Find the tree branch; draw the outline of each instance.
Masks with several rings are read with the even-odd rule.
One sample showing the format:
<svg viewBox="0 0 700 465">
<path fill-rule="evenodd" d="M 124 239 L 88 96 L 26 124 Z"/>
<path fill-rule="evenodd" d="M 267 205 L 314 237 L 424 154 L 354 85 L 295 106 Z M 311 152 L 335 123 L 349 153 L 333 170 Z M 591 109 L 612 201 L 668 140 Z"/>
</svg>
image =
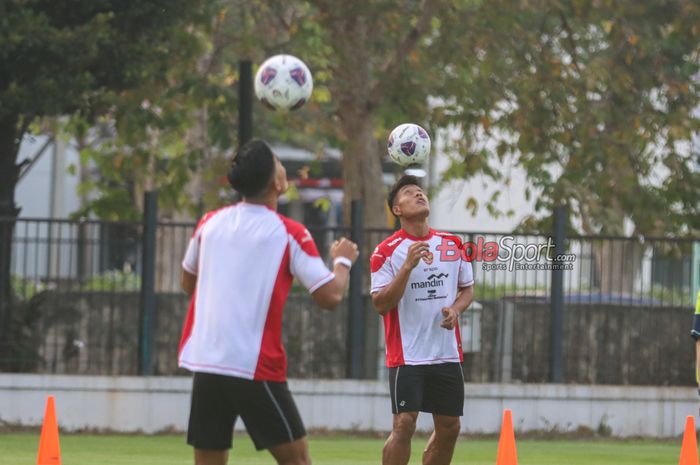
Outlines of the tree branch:
<svg viewBox="0 0 700 465">
<path fill-rule="evenodd" d="M 418 41 L 429 29 L 434 13 L 435 6 L 438 2 L 435 0 L 421 0 L 419 10 L 417 23 L 399 42 L 394 54 L 389 57 L 381 68 L 379 74 L 381 76 L 374 85 L 370 92 L 370 102 L 376 102 L 380 101 L 388 86 L 393 85 L 393 81 L 397 78 L 400 71 L 400 64 L 408 53 L 415 48 Z"/>
<path fill-rule="evenodd" d="M 568 23 L 568 21 L 563 11 L 559 11 L 559 15 L 561 22 L 563 28 L 566 32 L 570 48 L 570 53 L 572 60 L 572 62 L 579 76 L 581 75 L 581 71 L 578 63 L 576 49 L 576 43 L 573 37 L 573 33 Z"/>
<path fill-rule="evenodd" d="M 16 139 L 13 141 L 15 148 L 16 153 L 19 149 L 24 135 L 27 131 L 34 118 L 34 116 L 22 115 L 19 122 L 17 125 Z"/>
</svg>

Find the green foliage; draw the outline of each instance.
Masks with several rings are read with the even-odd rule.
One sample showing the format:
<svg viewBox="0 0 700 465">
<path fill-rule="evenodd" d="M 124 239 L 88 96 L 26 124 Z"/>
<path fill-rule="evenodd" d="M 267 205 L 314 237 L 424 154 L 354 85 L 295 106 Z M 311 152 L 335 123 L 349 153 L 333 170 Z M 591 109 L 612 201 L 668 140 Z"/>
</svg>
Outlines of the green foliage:
<svg viewBox="0 0 700 465">
<path fill-rule="evenodd" d="M 0 117 L 20 115 L 30 119 L 37 116 L 59 115 L 81 110 L 94 115 L 121 91 L 139 86 L 144 79 L 162 81 L 166 79 L 168 64 L 182 51 L 191 47 L 186 28 L 189 18 L 202 6 L 200 0 L 173 0 L 168 2 L 136 0 L 100 1 L 86 0 L 69 2 L 46 0 L 8 0 L 0 5 Z"/>
<path fill-rule="evenodd" d="M 177 3 L 158 19 L 159 39 L 169 39 L 156 45 L 118 36 L 121 9 L 87 7 L 72 35 L 36 15 L 47 4 L 36 1 L 13 2 L 36 8 L 10 14 L 11 32 L 5 38 L 8 57 L 33 27 L 39 39 L 52 39 L 57 57 L 80 37 L 88 39 L 75 46 L 90 63 L 120 62 L 100 46 L 135 54 L 110 80 L 118 92 L 99 92 L 98 79 L 108 74 L 76 71 L 62 96 L 85 105 L 79 120 L 90 121 L 97 109 L 110 107 L 98 136 L 82 146 L 85 166 L 94 164 L 100 178 L 87 180 L 81 190 L 95 198 L 84 212 L 111 219 L 134 219 L 140 214 L 140 200 L 144 189 L 158 188 L 164 216 L 195 215 L 230 199 L 223 172 L 236 141 L 238 64 L 243 58 L 258 63 L 274 53 L 291 53 L 302 57 L 314 72 L 313 100 L 292 116 L 255 109 L 255 135 L 321 152 L 328 145 L 339 147 L 361 162 L 346 161 L 347 193 L 373 204 L 380 200 L 368 183 L 380 183 L 376 163 L 388 131 L 401 121 L 423 123 L 433 135 L 442 134 L 453 161 L 444 179 L 462 179 L 480 175 L 486 184 L 508 186 L 510 166 L 525 170 L 528 179 L 525 197 L 534 199 L 536 214 L 523 220 L 522 231 L 542 231 L 555 204 L 567 204 L 584 233 L 622 234 L 626 219 L 633 223 L 638 234 L 688 233 L 700 229 L 698 154 L 688 141 L 700 128 L 700 120 L 690 114 L 700 103 L 698 87 L 700 29 L 692 18 L 700 17 L 700 4 L 691 0 L 667 0 L 655 2 L 508 1 L 442 0 L 395 3 L 376 0 L 367 2 L 202 0 L 194 6 Z M 515 214 L 497 210 L 498 191 L 481 206 L 471 197 L 466 207 L 473 213 L 483 207 L 494 216 Z M 155 7 L 149 2 L 137 8 L 130 1 L 123 9 L 131 20 Z M 2 103 L 31 98 L 16 86 L 0 95 Z M 185 8 L 188 27 L 174 28 L 179 19 L 167 16 L 176 8 Z M 369 134 L 362 131 L 362 121 L 374 128 Z M 371 152 L 368 159 L 360 158 L 359 150 Z M 58 84 L 46 83 L 54 92 Z"/>
<path fill-rule="evenodd" d="M 492 182 L 507 184 L 509 165 L 522 167 L 527 173 L 529 195 L 536 194 L 536 216 L 525 220 L 528 230 L 541 230 L 540 221 L 558 203 L 569 205 L 586 233 L 602 232 L 622 235 L 625 218 L 632 221 L 637 233 L 661 234 L 697 231 L 700 227 L 697 200 L 700 196 L 700 177 L 697 148 L 690 148 L 691 136 L 700 130 L 700 119 L 690 113 L 700 104 L 697 76 L 700 69 L 700 31 L 695 20 L 700 14 L 700 3 L 688 0 L 648 2 L 519 2 L 499 1 L 483 2 L 469 14 L 445 17 L 440 31 L 459 29 L 461 34 L 442 33 L 435 42 L 434 53 L 441 56 L 447 72 L 442 95 L 446 102 L 434 108 L 433 119 L 440 125 L 455 125 L 465 135 L 451 144 L 456 158 L 447 178 L 462 178 L 481 173 Z M 460 58 L 455 60 L 453 50 L 460 50 Z"/>
<path fill-rule="evenodd" d="M 166 108 L 162 118 L 142 107 L 145 95 L 151 95 L 154 89 L 168 90 L 176 95 L 181 89 L 170 89 L 172 69 L 181 69 L 183 63 L 199 56 L 201 43 L 193 38 L 193 24 L 210 19 L 205 0 L 109 0 L 93 1 L 9 0 L 0 4 L 0 137 L 0 147 L 7 148 L 8 143 L 20 138 L 39 117 L 74 115 L 67 127 L 58 129 L 78 138 L 81 149 L 81 172 L 87 172 L 89 162 L 94 162 L 101 175 L 85 181 L 81 188 L 81 195 L 95 194 L 96 200 L 75 216 L 83 216 L 91 212 L 102 218 L 132 220 L 138 216 L 139 208 L 134 199 L 143 189 L 141 178 L 147 178 L 146 187 L 162 186 L 164 202 L 172 201 L 182 184 L 182 171 L 171 167 L 188 162 L 180 159 L 177 142 L 170 139 L 158 142 L 158 147 L 148 146 L 154 137 L 145 137 L 162 126 L 172 127 L 178 124 L 179 112 Z M 17 180 L 8 169 L 1 181 L 12 185 L 8 192 L 1 191 L 0 206 L 11 204 L 11 193 Z M 4 166 L 14 166 L 17 145 L 12 149 L 0 150 Z M 108 136 L 118 131 L 130 145 L 114 142 Z M 97 129 L 90 129 L 95 122 L 99 123 Z"/>
<path fill-rule="evenodd" d="M 18 300 L 29 300 L 40 291 L 44 290 L 44 286 L 39 282 L 30 279 L 24 278 L 14 275 L 13 274 L 10 278 L 12 293 Z"/>
<path fill-rule="evenodd" d="M 93 276 L 84 283 L 79 285 L 79 290 L 84 291 L 129 292 L 133 292 L 140 291 L 141 287 L 141 280 L 139 276 L 132 272 L 125 272 L 117 270 L 110 270 L 97 275 Z"/>
</svg>

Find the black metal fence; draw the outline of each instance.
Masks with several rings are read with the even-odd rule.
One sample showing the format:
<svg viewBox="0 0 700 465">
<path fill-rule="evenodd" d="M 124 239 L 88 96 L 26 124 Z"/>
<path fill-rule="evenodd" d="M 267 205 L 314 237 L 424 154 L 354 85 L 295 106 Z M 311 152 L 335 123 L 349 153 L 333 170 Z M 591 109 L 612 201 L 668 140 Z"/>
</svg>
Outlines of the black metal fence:
<svg viewBox="0 0 700 465">
<path fill-rule="evenodd" d="M 566 239 L 565 255 L 552 262 L 546 251 L 552 242 L 548 236 L 458 232 L 464 243 L 464 254 L 471 258 L 475 277 L 475 303 L 461 318 L 466 380 L 477 382 L 551 382 L 554 337 L 562 337 L 563 382 L 621 384 L 690 385 L 694 382 L 694 348 L 688 336 L 692 317 L 693 263 L 700 259 L 695 241 L 682 239 L 574 236 Z M 0 345 L 0 366 L 3 371 L 96 374 L 185 374 L 177 368 L 177 348 L 188 300 L 179 288 L 181 259 L 195 225 L 188 223 L 158 223 L 155 233 L 153 292 L 155 296 L 153 319 L 145 329 L 142 290 L 144 227 L 141 223 L 31 219 L 18 219 L 14 227 L 9 275 L 0 269 L 0 279 L 9 279 L 12 293 L 9 322 Z M 289 297 L 284 316 L 284 336 L 291 377 L 343 378 L 352 374 L 351 364 L 361 368 L 359 377 L 384 378 L 383 324 L 372 308 L 369 296 L 367 256 L 373 247 L 393 232 L 388 230 L 363 230 L 364 277 L 351 289 L 364 312 L 362 337 L 350 336 L 352 317 L 347 299 L 334 313 L 318 309 L 308 294 L 295 284 Z M 563 322 L 557 336 L 552 323 L 552 267 L 562 269 Z M 345 228 L 308 227 L 323 254 L 334 239 L 352 232 Z M 149 350 L 149 370 L 143 370 L 144 350 Z"/>
</svg>

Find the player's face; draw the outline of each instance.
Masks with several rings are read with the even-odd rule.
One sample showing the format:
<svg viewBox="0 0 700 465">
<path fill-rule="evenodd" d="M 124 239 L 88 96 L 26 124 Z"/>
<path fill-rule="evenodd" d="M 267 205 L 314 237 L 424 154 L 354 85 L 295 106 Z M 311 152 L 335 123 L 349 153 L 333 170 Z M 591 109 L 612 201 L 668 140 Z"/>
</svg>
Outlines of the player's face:
<svg viewBox="0 0 700 465">
<path fill-rule="evenodd" d="M 428 199 L 424 192 L 419 186 L 412 185 L 402 187 L 397 194 L 394 204 L 394 212 L 399 214 L 398 216 L 408 219 L 417 216 L 428 216 L 430 212 L 430 207 Z"/>
</svg>

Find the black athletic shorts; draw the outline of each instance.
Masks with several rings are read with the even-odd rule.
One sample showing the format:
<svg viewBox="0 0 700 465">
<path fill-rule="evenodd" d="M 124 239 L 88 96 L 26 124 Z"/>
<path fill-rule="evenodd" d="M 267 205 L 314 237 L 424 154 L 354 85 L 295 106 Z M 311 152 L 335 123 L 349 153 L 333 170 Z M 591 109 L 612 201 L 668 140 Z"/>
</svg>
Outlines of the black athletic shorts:
<svg viewBox="0 0 700 465">
<path fill-rule="evenodd" d="M 194 376 L 187 439 L 187 443 L 198 449 L 226 450 L 231 448 L 234 424 L 240 415 L 257 450 L 261 450 L 300 439 L 306 435 L 304 426 L 286 382 L 255 381 L 236 377 L 196 372 Z"/>
<path fill-rule="evenodd" d="M 388 369 L 392 407 L 392 413 L 413 412 L 421 411 L 446 416 L 462 416 L 464 403 L 464 379 L 461 363 L 444 363 L 428 365 L 404 365 Z"/>
</svg>

